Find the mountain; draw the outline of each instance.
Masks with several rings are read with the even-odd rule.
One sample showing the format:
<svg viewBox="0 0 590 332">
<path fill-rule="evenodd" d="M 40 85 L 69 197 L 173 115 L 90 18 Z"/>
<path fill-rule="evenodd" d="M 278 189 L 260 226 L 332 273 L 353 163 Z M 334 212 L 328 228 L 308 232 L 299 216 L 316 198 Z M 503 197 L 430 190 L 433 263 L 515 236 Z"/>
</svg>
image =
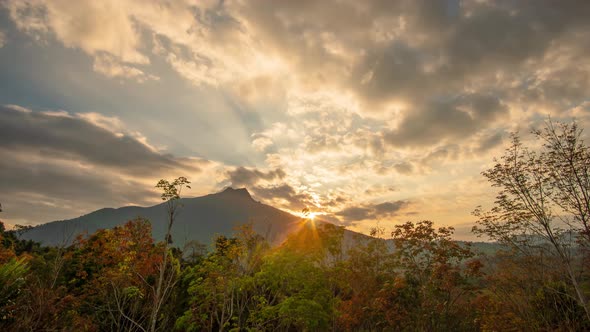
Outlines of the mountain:
<svg viewBox="0 0 590 332">
<path fill-rule="evenodd" d="M 255 231 L 264 236 L 272 243 L 279 243 L 302 222 L 301 218 L 254 200 L 245 188 L 238 189 L 228 188 L 221 192 L 194 198 L 183 198 L 179 201 L 182 205 L 178 210 L 172 230 L 172 237 L 175 246 L 181 247 L 192 239 L 208 245 L 216 234 L 231 235 L 236 226 L 251 222 Z M 155 240 L 163 240 L 165 235 L 167 216 L 165 202 L 151 207 L 130 206 L 118 208 L 104 208 L 74 219 L 51 222 L 37 226 L 26 232 L 20 237 L 24 239 L 37 241 L 47 245 L 69 244 L 75 239 L 76 235 L 85 232 L 91 234 L 99 229 L 112 228 L 134 218 L 142 217 L 151 221 Z"/>
<path fill-rule="evenodd" d="M 235 189 L 230 187 L 221 192 L 194 198 L 184 198 L 180 200 L 181 206 L 178 210 L 172 230 L 173 244 L 181 248 L 189 241 L 196 241 L 208 245 L 216 235 L 232 236 L 236 227 L 248 223 L 252 223 L 254 230 L 265 237 L 273 244 L 280 244 L 290 234 L 298 230 L 306 231 L 298 233 L 300 238 L 310 237 L 311 224 L 294 215 L 254 200 L 245 188 Z M 140 216 L 151 221 L 153 237 L 158 241 L 164 239 L 167 221 L 167 216 L 165 202 L 151 207 L 130 206 L 118 208 L 104 208 L 73 219 L 49 222 L 35 227 L 22 234 L 20 238 L 40 242 L 45 245 L 70 245 L 77 235 L 83 233 L 91 234 L 100 229 L 112 228 Z M 367 240 L 371 237 L 345 229 L 343 245 L 344 251 Z M 502 247 L 496 243 L 477 242 L 472 244 L 477 253 L 493 253 Z"/>
</svg>

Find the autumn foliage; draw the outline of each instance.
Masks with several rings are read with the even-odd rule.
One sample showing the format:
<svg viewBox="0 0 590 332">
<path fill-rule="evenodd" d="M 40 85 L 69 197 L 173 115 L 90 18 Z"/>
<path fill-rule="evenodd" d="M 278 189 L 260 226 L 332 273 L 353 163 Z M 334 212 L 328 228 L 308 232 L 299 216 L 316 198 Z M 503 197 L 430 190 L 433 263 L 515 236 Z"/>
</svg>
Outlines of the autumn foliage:
<svg viewBox="0 0 590 332">
<path fill-rule="evenodd" d="M 482 173 L 499 192 L 494 206 L 488 210 L 477 208 L 474 232 L 496 242 L 484 244 L 454 241 L 452 227 L 436 227 L 432 221 L 397 223 L 391 229 L 375 228 L 370 236 L 352 236 L 339 226 L 301 218 L 299 230 L 290 234 L 285 242 L 274 247 L 249 224 L 238 227 L 232 236 L 216 235 L 209 247 L 194 242 L 185 251 L 175 247 L 170 233 L 179 204 L 180 190 L 190 182 L 185 178 L 158 182 L 168 209 L 167 234 L 163 239 L 153 239 L 150 221 L 139 218 L 117 227 L 79 236 L 69 246 L 49 247 L 19 239 L 15 231 L 7 231 L 0 224 L 0 330 L 15 331 L 584 331 L 590 330 L 587 299 L 590 294 L 589 254 L 590 196 L 590 152 L 581 139 L 581 130 L 575 125 L 549 126 L 535 135 L 544 143 L 542 151 L 530 151 L 515 135 L 511 145 L 493 167 Z"/>
</svg>

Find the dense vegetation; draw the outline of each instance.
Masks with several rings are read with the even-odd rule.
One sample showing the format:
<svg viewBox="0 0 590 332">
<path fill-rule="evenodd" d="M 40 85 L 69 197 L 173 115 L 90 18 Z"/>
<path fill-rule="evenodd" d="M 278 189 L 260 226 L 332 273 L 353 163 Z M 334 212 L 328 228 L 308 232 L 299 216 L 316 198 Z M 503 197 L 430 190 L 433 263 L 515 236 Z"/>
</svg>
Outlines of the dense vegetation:
<svg viewBox="0 0 590 332">
<path fill-rule="evenodd" d="M 387 230 L 375 227 L 371 237 L 345 238 L 343 228 L 302 218 L 300 229 L 278 247 L 273 247 L 247 224 L 239 228 L 232 237 L 217 236 L 210 248 L 195 242 L 181 249 L 175 247 L 170 234 L 182 187 L 189 183 L 185 178 L 158 182 L 168 207 L 168 235 L 160 243 L 152 240 L 150 221 L 137 219 L 118 227 L 80 236 L 70 246 L 47 247 L 17 238 L 20 230 L 0 230 L 0 330 L 21 331 L 268 331 L 343 331 L 575 331 L 590 330 L 587 296 L 590 292 L 589 260 L 590 230 L 590 153 L 581 139 L 581 130 L 574 124 L 549 125 L 544 131 L 534 132 L 544 148 L 534 151 L 526 149 L 516 135 L 504 156 L 484 175 L 499 191 L 495 205 L 491 210 L 476 209 L 478 224 L 474 231 L 496 241 L 498 250 L 486 255 L 468 244 L 453 241 L 453 228 L 435 228 L 430 221 L 408 222 Z"/>
</svg>

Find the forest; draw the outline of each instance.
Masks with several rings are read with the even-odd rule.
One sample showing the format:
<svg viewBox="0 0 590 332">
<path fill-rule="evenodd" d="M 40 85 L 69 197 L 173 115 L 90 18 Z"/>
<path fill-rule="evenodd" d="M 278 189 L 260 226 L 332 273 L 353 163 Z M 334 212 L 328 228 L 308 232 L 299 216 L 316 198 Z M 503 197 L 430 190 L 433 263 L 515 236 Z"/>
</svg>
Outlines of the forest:
<svg viewBox="0 0 590 332">
<path fill-rule="evenodd" d="M 0 226 L 0 330 L 5 331 L 579 331 L 590 330 L 589 294 L 590 286 L 590 153 L 579 124 L 547 121 L 543 129 L 534 131 L 527 141 L 514 134 L 508 147 L 482 175 L 497 193 L 495 202 L 481 202 L 491 207 L 474 207 L 475 233 L 490 242 L 488 247 L 454 240 L 452 227 L 436 227 L 433 221 L 421 220 L 398 223 L 391 229 L 376 226 L 368 237 L 346 238 L 342 227 L 302 217 L 300 231 L 291 234 L 280 246 L 273 246 L 247 223 L 236 229 L 233 236 L 217 236 L 210 247 L 197 242 L 178 249 L 169 235 L 174 225 L 175 214 L 183 208 L 178 201 L 189 182 L 184 176 L 171 181 L 162 180 L 157 184 L 168 211 L 168 235 L 163 239 L 153 239 L 149 220 L 139 218 L 117 227 L 79 236 L 68 246 L 45 246 L 18 238 L 22 228 L 8 230 Z"/>
</svg>

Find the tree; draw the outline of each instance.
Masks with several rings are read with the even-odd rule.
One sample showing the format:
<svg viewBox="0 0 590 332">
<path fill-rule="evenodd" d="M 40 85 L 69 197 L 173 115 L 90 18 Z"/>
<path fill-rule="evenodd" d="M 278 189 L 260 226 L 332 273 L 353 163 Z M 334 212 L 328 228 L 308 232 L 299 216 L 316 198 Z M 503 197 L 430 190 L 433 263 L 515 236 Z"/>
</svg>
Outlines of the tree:
<svg viewBox="0 0 590 332">
<path fill-rule="evenodd" d="M 289 246 L 283 246 L 266 255 L 260 270 L 255 276 L 255 284 L 258 295 L 254 297 L 252 307 L 248 321 L 255 330 L 282 330 L 286 331 L 293 330 L 303 331 L 328 330 L 333 308 L 331 290 L 322 268 L 317 263 L 313 256 L 308 255 Z"/>
<path fill-rule="evenodd" d="M 185 330 L 217 330 L 221 331 L 231 328 L 242 330 L 246 327 L 248 316 L 252 309 L 251 305 L 258 294 L 255 285 L 254 274 L 259 272 L 265 255 L 269 249 L 268 242 L 261 236 L 255 233 L 251 223 L 236 228 L 236 236 L 231 238 L 221 235 L 214 240 L 215 250 L 194 267 L 186 270 L 185 279 L 190 280 L 188 287 L 189 301 L 184 315 L 177 322 L 177 328 Z"/>
<path fill-rule="evenodd" d="M 10 234 L 6 234 L 4 225 L 0 220 L 0 324 L 7 320 L 14 318 L 13 313 L 15 310 L 14 305 L 15 301 L 19 296 L 26 281 L 25 278 L 29 268 L 27 263 L 24 258 L 17 258 L 13 249 L 13 244 L 14 238 L 11 239 Z M 0 212 L 2 211 L 0 205 Z"/>
<path fill-rule="evenodd" d="M 511 246 L 524 255 L 532 255 L 544 252 L 556 256 L 563 269 L 565 277 L 573 289 L 573 297 L 584 310 L 586 319 L 590 321 L 590 313 L 585 295 L 580 284 L 579 277 L 575 262 L 579 257 L 579 245 L 589 245 L 590 197 L 590 152 L 582 138 L 582 129 L 575 123 L 554 123 L 548 120 L 542 130 L 533 130 L 534 137 L 541 147 L 539 152 L 524 146 L 517 134 L 513 134 L 511 145 L 500 159 L 494 159 L 495 165 L 482 173 L 494 187 L 499 188 L 494 207 L 487 212 L 478 207 L 474 213 L 478 218 L 474 232 Z"/>
<path fill-rule="evenodd" d="M 389 326 L 385 312 L 389 308 L 384 308 L 383 303 L 377 299 L 378 295 L 385 293 L 384 286 L 388 284 L 395 285 L 397 273 L 390 243 L 381 237 L 384 233 L 383 228 L 377 227 L 371 230 L 371 237 L 356 236 L 354 245 L 346 253 L 346 259 L 343 264 L 342 271 L 339 275 L 342 288 L 339 295 L 340 300 L 337 306 L 338 316 L 336 330 L 357 330 L 366 331 L 384 330 Z"/>
<path fill-rule="evenodd" d="M 239 270 L 238 258 L 242 253 L 242 243 L 236 238 L 228 238 L 222 235 L 215 238 L 215 251 L 209 255 L 197 266 L 189 270 L 186 276 L 190 281 L 188 289 L 189 297 L 188 309 L 183 316 L 177 322 L 177 328 L 190 331 L 194 330 L 223 331 L 227 329 L 236 315 L 238 301 L 241 291 L 241 277 Z"/>
<path fill-rule="evenodd" d="M 0 323 L 8 319 L 13 319 L 13 312 L 16 308 L 14 306 L 16 300 L 22 291 L 22 289 L 26 282 L 25 278 L 29 268 L 24 260 L 25 259 L 14 259 L 14 258 L 9 261 L 0 265 Z"/>
<path fill-rule="evenodd" d="M 432 331 L 437 330 L 470 330 L 469 320 L 463 318 L 469 313 L 465 310 L 469 292 L 473 289 L 469 278 L 478 275 L 481 264 L 478 260 L 470 260 L 474 255 L 469 245 L 459 243 L 451 238 L 454 231 L 453 227 L 442 227 L 435 229 L 432 221 L 425 220 L 416 223 L 408 222 L 396 226 L 392 233 L 395 249 L 396 266 L 403 272 L 403 279 L 394 284 L 390 292 L 395 296 L 386 297 L 382 300 L 389 305 L 394 312 L 407 312 L 407 321 L 397 321 L 402 326 L 412 323 L 416 329 Z"/>
<path fill-rule="evenodd" d="M 154 293 L 153 286 L 162 258 L 161 247 L 154 246 L 150 222 L 139 218 L 112 229 L 102 229 L 87 237 L 79 236 L 66 255 L 68 265 L 65 272 L 70 293 L 82 299 L 82 310 L 90 314 L 99 327 L 106 330 L 145 331 L 148 324 L 152 306 Z"/>
<path fill-rule="evenodd" d="M 180 206 L 180 197 L 183 187 L 190 188 L 189 182 L 186 177 L 179 177 L 171 182 L 162 179 L 157 183 L 156 187 L 162 190 L 161 199 L 166 202 L 166 207 L 168 219 L 166 232 L 164 240 L 163 251 L 163 258 L 159 270 L 159 275 L 157 279 L 154 294 L 153 305 L 150 317 L 150 322 L 149 331 L 154 332 L 156 331 L 157 324 L 162 307 L 172 290 L 177 279 L 177 274 L 175 268 L 169 264 L 171 259 L 169 252 L 169 245 L 172 243 L 171 232 L 177 211 Z"/>
</svg>

